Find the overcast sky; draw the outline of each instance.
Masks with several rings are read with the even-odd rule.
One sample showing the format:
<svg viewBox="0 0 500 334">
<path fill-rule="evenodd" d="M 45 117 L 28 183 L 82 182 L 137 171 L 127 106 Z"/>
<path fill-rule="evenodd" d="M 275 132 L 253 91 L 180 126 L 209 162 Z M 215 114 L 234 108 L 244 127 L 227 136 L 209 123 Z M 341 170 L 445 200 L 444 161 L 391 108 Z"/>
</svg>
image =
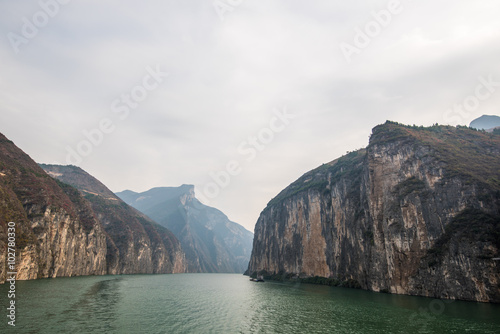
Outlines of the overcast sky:
<svg viewBox="0 0 500 334">
<path fill-rule="evenodd" d="M 289 0 L 153 1 L 26 1 L 0 0 L 0 131 L 38 162 L 79 165 L 114 191 L 130 190 L 144 191 L 154 187 L 193 184 L 208 204 L 219 209 L 251 231 L 261 211 L 272 197 L 304 173 L 349 151 L 366 146 L 372 128 L 388 119 L 409 124 L 467 124 L 481 114 L 500 114 L 500 2 L 496 0 L 468 1 L 457 0 L 429 1 L 293 1 Z M 212 178 L 219 175 L 219 186 Z M 94 144 L 84 135 L 89 132 Z"/>
</svg>

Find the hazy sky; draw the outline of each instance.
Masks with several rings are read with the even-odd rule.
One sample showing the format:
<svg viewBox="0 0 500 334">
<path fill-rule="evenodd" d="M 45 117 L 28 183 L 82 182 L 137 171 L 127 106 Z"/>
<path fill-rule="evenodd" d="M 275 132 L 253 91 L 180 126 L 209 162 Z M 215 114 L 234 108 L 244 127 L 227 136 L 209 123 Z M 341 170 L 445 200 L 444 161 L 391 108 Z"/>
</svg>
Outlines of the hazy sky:
<svg viewBox="0 0 500 334">
<path fill-rule="evenodd" d="M 409 124 L 466 124 L 482 114 L 500 114 L 500 2 L 496 0 L 468 1 L 325 1 L 257 0 L 183 1 L 14 1 L 0 0 L 0 131 L 38 162 L 79 165 L 114 191 L 126 190 L 143 191 L 153 187 L 192 184 L 208 202 L 251 231 L 261 211 L 273 196 L 304 173 L 349 151 L 366 146 L 372 128 L 388 119 Z"/>
</svg>

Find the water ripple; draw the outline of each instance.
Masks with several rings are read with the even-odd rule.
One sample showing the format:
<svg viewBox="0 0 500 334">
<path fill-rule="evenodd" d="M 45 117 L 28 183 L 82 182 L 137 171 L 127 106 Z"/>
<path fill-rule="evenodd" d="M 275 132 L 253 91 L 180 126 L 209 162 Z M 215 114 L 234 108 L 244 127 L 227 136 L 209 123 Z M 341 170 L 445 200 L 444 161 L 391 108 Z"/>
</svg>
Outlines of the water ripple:
<svg viewBox="0 0 500 334">
<path fill-rule="evenodd" d="M 434 299 L 380 294 L 357 290 L 319 286 L 270 282 L 256 283 L 241 275 L 207 274 L 183 274 L 179 275 L 143 275 L 84 277 L 18 282 L 18 320 L 16 328 L 21 333 L 215 333 L 382 333 L 500 333 L 500 305 L 459 302 L 446 303 L 439 314 L 432 314 Z M 7 292 L 4 284 L 0 289 L 1 296 Z M 6 323 L 0 323 L 0 332 L 4 332 Z"/>
</svg>

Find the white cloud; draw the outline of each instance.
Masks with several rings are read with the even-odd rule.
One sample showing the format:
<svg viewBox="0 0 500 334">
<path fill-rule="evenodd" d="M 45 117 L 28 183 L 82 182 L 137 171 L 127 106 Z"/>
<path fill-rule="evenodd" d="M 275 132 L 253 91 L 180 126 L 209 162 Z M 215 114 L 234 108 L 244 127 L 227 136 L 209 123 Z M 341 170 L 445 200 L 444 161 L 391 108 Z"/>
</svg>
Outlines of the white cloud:
<svg viewBox="0 0 500 334">
<path fill-rule="evenodd" d="M 348 64 L 340 51 L 339 42 L 352 42 L 357 26 L 362 27 L 373 18 L 370 12 L 387 8 L 388 1 L 361 1 L 344 2 L 244 1 L 221 22 L 211 3 L 204 1 L 157 1 L 145 3 L 130 1 L 95 1 L 73 2 L 61 7 L 60 12 L 15 54 L 7 38 L 9 32 L 20 33 L 24 17 L 30 18 L 40 7 L 37 1 L 0 2 L 0 56 L 2 60 L 0 79 L 0 130 L 38 162 L 65 162 L 66 145 L 74 146 L 84 138 L 82 131 L 95 128 L 104 117 L 112 119 L 116 128 L 80 165 L 115 191 L 126 189 L 141 191 L 157 186 L 174 186 L 186 183 L 196 184 L 199 191 L 210 179 L 208 172 L 221 170 L 229 160 L 246 161 L 236 150 L 239 144 L 269 124 L 273 109 L 285 106 L 298 117 L 251 162 L 242 164 L 243 169 L 211 204 L 225 212 L 230 218 L 251 229 L 268 200 L 303 173 L 346 152 L 366 145 L 370 128 L 389 119 L 414 124 L 443 123 L 443 115 L 447 108 L 461 101 L 473 91 L 479 76 L 494 75 L 500 82 L 499 1 L 401 1 L 404 10 Z M 111 102 L 141 82 L 147 67 L 158 64 L 170 75 L 123 121 L 111 112 Z M 500 90 L 462 121 L 464 125 L 481 114 L 499 114 Z"/>
</svg>

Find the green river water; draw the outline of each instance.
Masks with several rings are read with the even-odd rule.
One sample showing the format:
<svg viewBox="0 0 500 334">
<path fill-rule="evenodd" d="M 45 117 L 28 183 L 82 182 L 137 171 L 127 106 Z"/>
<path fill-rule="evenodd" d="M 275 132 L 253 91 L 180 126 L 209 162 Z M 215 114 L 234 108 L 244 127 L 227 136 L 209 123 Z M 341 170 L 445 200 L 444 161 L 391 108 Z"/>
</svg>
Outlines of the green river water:
<svg viewBox="0 0 500 334">
<path fill-rule="evenodd" d="M 8 326 L 7 309 L 7 284 L 0 285 L 1 314 L 0 333 L 6 333 L 406 333 L 500 333 L 500 305 L 454 301 L 443 301 L 425 298 L 375 293 L 352 289 L 302 284 L 270 282 L 258 283 L 249 281 L 248 277 L 232 274 L 181 274 L 177 275 L 143 275 L 99 276 L 20 281 L 16 282 L 16 327 Z"/>
</svg>

